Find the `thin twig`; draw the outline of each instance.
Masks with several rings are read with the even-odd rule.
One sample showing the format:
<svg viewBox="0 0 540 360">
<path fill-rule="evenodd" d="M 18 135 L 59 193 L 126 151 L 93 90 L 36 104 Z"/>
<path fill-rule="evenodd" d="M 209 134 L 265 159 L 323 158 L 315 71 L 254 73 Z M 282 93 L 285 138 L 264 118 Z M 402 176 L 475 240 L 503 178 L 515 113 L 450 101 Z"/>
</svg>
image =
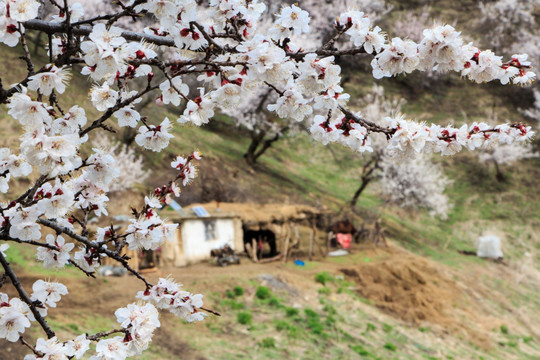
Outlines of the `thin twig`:
<svg viewBox="0 0 540 360">
<path fill-rule="evenodd" d="M 29 343 L 21 336 L 19 339 L 22 344 L 30 349 L 36 356 L 40 357 L 40 358 L 44 356 L 45 355 L 35 349 L 36 348 Z"/>
<path fill-rule="evenodd" d="M 154 90 L 160 86 L 155 86 L 149 86 L 144 90 L 129 98 L 123 101 L 119 101 L 114 107 L 110 108 L 99 118 L 94 121 L 91 125 L 84 129 L 79 132 L 79 136 L 83 136 L 94 129 L 99 128 L 103 128 L 103 123 L 112 116 L 115 111 L 120 109 L 128 105 L 138 98 L 141 97 L 147 93 Z"/>
<path fill-rule="evenodd" d="M 28 77 L 33 75 L 35 74 L 35 70 L 31 57 L 29 49 L 27 45 L 26 38 L 24 31 L 21 29 L 21 25 L 19 23 L 19 27 L 18 32 L 19 32 L 21 36 L 20 36 L 22 48 L 25 55 L 21 57 L 26 63 L 27 65 Z"/>
<path fill-rule="evenodd" d="M 124 335 L 127 331 L 127 329 L 115 329 L 107 331 L 97 333 L 93 335 L 87 335 L 87 339 L 91 341 L 97 341 L 100 339 L 116 333 L 124 333 Z"/>
<path fill-rule="evenodd" d="M 94 279 L 96 278 L 94 272 L 89 272 L 85 270 L 75 262 L 74 261 L 70 259 L 71 260 L 68 260 L 69 263 L 80 270 L 82 272 L 88 277 L 94 278 Z"/>
</svg>

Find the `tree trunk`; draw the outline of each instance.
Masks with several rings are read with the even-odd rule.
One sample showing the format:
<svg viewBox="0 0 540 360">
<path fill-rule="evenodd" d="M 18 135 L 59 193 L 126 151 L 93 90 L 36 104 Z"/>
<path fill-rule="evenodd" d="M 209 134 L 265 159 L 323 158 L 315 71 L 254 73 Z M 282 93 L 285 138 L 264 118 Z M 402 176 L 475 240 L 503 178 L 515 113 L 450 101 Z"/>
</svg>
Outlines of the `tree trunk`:
<svg viewBox="0 0 540 360">
<path fill-rule="evenodd" d="M 245 160 L 250 166 L 254 166 L 258 158 L 264 154 L 272 145 L 274 142 L 278 141 L 282 134 L 288 131 L 288 125 L 278 131 L 273 137 L 268 139 L 264 139 L 266 132 L 257 132 L 259 133 L 252 132 L 251 142 L 244 156 Z"/>
<path fill-rule="evenodd" d="M 260 132 L 258 133 L 252 132 L 251 135 L 251 142 L 249 146 L 244 155 L 244 157 L 249 166 L 254 166 L 257 158 L 256 153 L 259 146 L 261 142 L 264 137 L 264 133 Z"/>
<path fill-rule="evenodd" d="M 362 172 L 361 183 L 359 188 L 357 189 L 350 202 L 350 207 L 353 208 L 356 206 L 358 199 L 367 186 L 374 178 L 373 174 L 379 166 L 380 156 L 374 155 L 368 162 L 364 164 Z"/>
<path fill-rule="evenodd" d="M 498 182 L 506 182 L 506 180 L 507 180 L 505 176 L 502 172 L 497 161 L 493 160 L 495 166 L 496 172 L 496 178 Z"/>
<path fill-rule="evenodd" d="M 360 186 L 356 191 L 350 203 L 351 208 L 353 208 L 356 206 L 358 199 L 369 183 L 371 182 L 372 178 L 368 177 L 362 177 L 362 181 Z"/>
</svg>

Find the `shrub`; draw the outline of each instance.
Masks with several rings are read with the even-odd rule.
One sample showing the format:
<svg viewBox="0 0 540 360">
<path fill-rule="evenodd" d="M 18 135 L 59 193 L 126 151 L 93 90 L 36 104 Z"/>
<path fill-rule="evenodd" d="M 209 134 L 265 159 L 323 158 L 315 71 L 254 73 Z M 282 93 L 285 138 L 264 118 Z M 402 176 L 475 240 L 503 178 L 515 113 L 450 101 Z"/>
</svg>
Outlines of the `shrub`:
<svg viewBox="0 0 540 360">
<path fill-rule="evenodd" d="M 503 324 L 503 325 L 500 326 L 500 329 L 501 333 L 506 334 L 510 333 L 509 332 L 508 328 L 507 326 Z"/>
<path fill-rule="evenodd" d="M 323 311 L 327 312 L 329 315 L 333 315 L 337 314 L 337 310 L 332 305 L 328 305 L 328 304 L 323 307 Z"/>
<path fill-rule="evenodd" d="M 280 306 L 280 302 L 279 299 L 274 296 L 272 296 L 268 301 L 268 305 L 277 307 Z"/>
<path fill-rule="evenodd" d="M 232 299 L 226 299 L 221 302 L 221 303 L 223 306 L 227 306 L 228 307 L 232 310 L 240 310 L 245 308 L 245 304 L 234 300 Z"/>
<path fill-rule="evenodd" d="M 305 308 L 304 312 L 306 316 L 307 323 L 306 325 L 309 330 L 313 333 L 319 335 L 323 334 L 324 331 L 324 327 L 320 320 L 319 314 L 312 310 L 313 309 Z"/>
<path fill-rule="evenodd" d="M 279 320 L 275 322 L 275 327 L 277 331 L 287 331 L 288 336 L 293 338 L 297 337 L 301 329 L 299 327 L 292 324 L 284 320 Z"/>
<path fill-rule="evenodd" d="M 383 347 L 388 350 L 390 351 L 394 351 L 394 353 L 397 349 L 397 346 L 391 343 L 385 343 Z"/>
<path fill-rule="evenodd" d="M 323 334 L 324 330 L 324 326 L 317 320 L 318 321 L 312 320 L 308 320 L 307 326 L 310 331 L 314 334 L 319 335 Z"/>
<path fill-rule="evenodd" d="M 322 295 L 327 295 L 327 296 L 331 294 L 331 289 L 325 286 L 325 287 L 322 288 L 318 290 L 318 293 Z"/>
<path fill-rule="evenodd" d="M 385 323 L 383 323 L 383 331 L 386 333 L 388 333 L 392 331 L 393 327 Z"/>
<path fill-rule="evenodd" d="M 376 327 L 375 325 L 371 323 L 367 323 L 366 328 L 366 332 L 376 331 Z"/>
<path fill-rule="evenodd" d="M 307 319 L 319 319 L 319 315 L 314 310 L 307 308 L 304 311 L 305 314 Z"/>
<path fill-rule="evenodd" d="M 525 344 L 527 344 L 531 342 L 532 340 L 533 342 L 533 337 L 531 336 L 525 336 L 527 337 L 523 337 L 522 340 Z"/>
<path fill-rule="evenodd" d="M 261 347 L 266 348 L 274 348 L 276 347 L 275 340 L 274 338 L 270 337 L 266 337 L 259 343 Z"/>
<path fill-rule="evenodd" d="M 233 290 L 234 294 L 237 296 L 242 296 L 244 294 L 244 290 L 243 288 L 239 286 L 235 286 Z"/>
<path fill-rule="evenodd" d="M 368 356 L 372 356 L 372 354 L 368 352 L 365 348 L 360 345 L 355 345 L 350 348 L 355 352 L 361 356 L 368 357 Z"/>
<path fill-rule="evenodd" d="M 286 310 L 286 316 L 291 317 L 295 316 L 299 314 L 299 310 L 295 308 L 289 307 L 287 307 Z"/>
<path fill-rule="evenodd" d="M 328 326 L 330 326 L 336 323 L 336 318 L 335 320 L 334 316 L 330 315 L 326 318 L 325 323 Z"/>
<path fill-rule="evenodd" d="M 250 325 L 252 322 L 252 314 L 248 312 L 239 312 L 237 315 L 237 320 L 240 324 L 245 325 Z"/>
<path fill-rule="evenodd" d="M 327 283 L 334 279 L 333 278 L 331 274 L 327 272 L 322 272 L 315 275 L 315 281 L 323 285 L 327 285 L 325 284 Z"/>
<path fill-rule="evenodd" d="M 282 331 L 288 329 L 290 325 L 289 324 L 287 321 L 283 320 L 279 320 L 275 322 L 275 327 L 277 331 Z"/>
<path fill-rule="evenodd" d="M 262 300 L 270 298 L 272 295 L 271 290 L 268 288 L 264 286 L 259 286 L 256 291 L 255 295 L 257 298 Z"/>
</svg>

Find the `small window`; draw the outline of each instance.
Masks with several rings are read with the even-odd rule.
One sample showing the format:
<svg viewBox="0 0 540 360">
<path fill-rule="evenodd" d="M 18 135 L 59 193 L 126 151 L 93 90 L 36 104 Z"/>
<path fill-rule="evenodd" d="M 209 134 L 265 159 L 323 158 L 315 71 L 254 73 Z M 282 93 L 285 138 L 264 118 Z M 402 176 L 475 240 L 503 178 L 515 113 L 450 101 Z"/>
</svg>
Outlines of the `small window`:
<svg viewBox="0 0 540 360">
<path fill-rule="evenodd" d="M 214 220 L 207 220 L 203 221 L 205 229 L 205 241 L 212 241 L 217 240 L 216 221 Z"/>
</svg>

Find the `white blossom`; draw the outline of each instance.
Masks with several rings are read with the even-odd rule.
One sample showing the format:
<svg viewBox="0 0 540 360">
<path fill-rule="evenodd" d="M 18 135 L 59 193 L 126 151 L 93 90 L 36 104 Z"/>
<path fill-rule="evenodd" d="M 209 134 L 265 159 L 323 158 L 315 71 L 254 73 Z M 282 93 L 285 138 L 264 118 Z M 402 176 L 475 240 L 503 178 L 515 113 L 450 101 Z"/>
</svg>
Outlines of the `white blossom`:
<svg viewBox="0 0 540 360">
<path fill-rule="evenodd" d="M 87 273 L 92 273 L 96 271 L 96 268 L 100 266 L 100 258 L 104 254 L 98 255 L 96 249 L 92 247 L 88 250 L 84 247 L 79 247 L 79 251 L 75 252 L 73 256 L 73 261 Z"/>
<path fill-rule="evenodd" d="M 71 134 L 78 132 L 87 122 L 85 111 L 82 107 L 76 105 L 71 107 L 63 117 L 56 119 L 52 123 L 52 127 L 53 132 L 60 135 Z"/>
<path fill-rule="evenodd" d="M 17 21 L 2 14 L 0 17 L 0 42 L 1 42 L 11 47 L 13 47 L 17 45 L 19 41 L 21 34 L 17 31 L 18 29 Z"/>
<path fill-rule="evenodd" d="M 164 104 L 167 104 L 171 103 L 176 106 L 179 106 L 181 99 L 181 94 L 185 97 L 189 94 L 189 89 L 188 85 L 183 83 L 180 77 L 175 77 L 171 81 L 167 80 L 160 84 L 160 89 L 162 92 L 161 98 Z"/>
<path fill-rule="evenodd" d="M 53 337 L 46 340 L 42 338 L 38 338 L 35 349 L 44 355 L 43 359 L 68 360 L 66 348 L 64 344 L 58 341 L 57 337 Z"/>
<path fill-rule="evenodd" d="M 36 223 L 37 219 L 41 214 L 41 211 L 35 206 L 23 208 L 18 203 L 17 205 L 5 211 L 3 215 L 9 219 L 10 226 L 9 233 L 11 237 L 23 240 L 37 240 L 41 238 L 40 226 Z"/>
<path fill-rule="evenodd" d="M 160 325 L 159 314 L 155 306 L 149 303 L 143 305 L 133 304 L 128 304 L 127 307 L 116 310 L 115 314 L 118 322 L 123 328 L 128 329 L 131 338 L 129 342 L 127 343 L 129 356 L 138 355 L 147 348 L 152 339 L 153 333 Z"/>
<path fill-rule="evenodd" d="M 35 199 L 38 200 L 37 207 L 47 218 L 60 218 L 66 215 L 74 205 L 75 201 L 73 191 L 68 187 L 61 183 L 57 177 L 54 187 L 49 183 L 44 184 L 36 193 Z"/>
<path fill-rule="evenodd" d="M 192 123 L 197 126 L 200 126 L 209 122 L 209 121 L 214 115 L 214 102 L 210 98 L 210 97 L 204 94 L 204 89 L 200 89 L 200 96 L 192 100 L 187 103 L 186 108 L 183 115 L 177 120 L 180 123 Z"/>
<path fill-rule="evenodd" d="M 9 248 L 9 244 L 1 244 L 0 247 L 0 252 L 2 255 L 2 256 L 6 257 L 6 253 L 5 253 Z"/>
<path fill-rule="evenodd" d="M 200 321 L 207 315 L 199 310 L 203 307 L 202 295 L 198 294 L 192 294 L 181 289 L 182 284 L 175 283 L 173 280 L 166 278 L 160 278 L 157 284 L 150 289 L 138 293 L 137 297 L 143 300 L 153 302 L 159 309 L 167 309 L 172 313 L 177 316 L 184 319 L 189 322 Z"/>
<path fill-rule="evenodd" d="M 9 0 L 9 12 L 11 17 L 15 20 L 19 22 L 24 22 L 36 18 L 38 15 L 38 11 L 40 6 L 40 2 L 35 0 Z"/>
<path fill-rule="evenodd" d="M 413 71 L 419 63 L 418 50 L 418 45 L 410 40 L 403 40 L 399 38 L 393 38 L 390 44 L 384 46 L 383 51 L 376 56 L 372 61 L 371 64 L 373 68 L 373 76 L 377 79 L 384 77 L 394 76 L 400 73 L 409 73 Z"/>
<path fill-rule="evenodd" d="M 284 7 L 278 15 L 275 23 L 283 27 L 284 28 L 293 30 L 297 34 L 305 33 L 309 32 L 309 24 L 310 18 L 308 12 L 301 9 L 295 5 L 291 5 L 293 6 Z"/>
<path fill-rule="evenodd" d="M 33 293 L 30 300 L 34 301 L 38 301 L 47 306 L 55 308 L 58 301 L 60 301 L 61 297 L 67 294 L 68 292 L 67 288 L 63 284 L 55 282 L 46 282 L 42 280 L 38 280 L 32 285 Z"/>
<path fill-rule="evenodd" d="M 65 266 L 70 259 L 70 251 L 74 248 L 74 244 L 70 243 L 66 243 L 64 239 L 61 235 L 55 236 L 51 234 L 46 236 L 46 242 L 48 245 L 55 246 L 59 250 L 54 250 L 50 248 L 38 247 L 36 256 L 38 260 L 43 261 L 43 266 L 46 268 L 61 268 Z"/>
<path fill-rule="evenodd" d="M 96 355 L 90 357 L 90 360 L 116 360 L 125 359 L 128 355 L 128 345 L 123 341 L 123 337 L 117 336 L 112 338 L 104 339 L 99 340 L 96 346 Z"/>
<path fill-rule="evenodd" d="M 100 165 L 93 168 L 94 171 L 98 170 L 107 174 L 90 175 L 89 179 L 92 181 L 91 177 L 99 176 L 105 180 L 100 183 L 112 192 L 118 192 L 132 188 L 137 183 L 142 184 L 150 176 L 150 172 L 146 169 L 143 158 L 137 154 L 135 146 L 127 146 L 126 144 L 114 143 L 110 137 L 104 136 L 94 142 L 99 152 L 103 158 Z"/>
<path fill-rule="evenodd" d="M 113 115 L 117 118 L 119 127 L 123 127 L 126 126 L 134 128 L 136 127 L 141 117 L 141 115 L 135 110 L 134 110 L 132 106 L 128 106 L 120 109 L 114 112 Z"/>
<path fill-rule="evenodd" d="M 169 119 L 165 118 L 161 124 L 157 126 L 152 125 L 144 126 L 139 127 L 139 134 L 135 137 L 135 141 L 138 145 L 150 150 L 155 151 L 160 151 L 165 148 L 168 144 L 170 139 L 175 137 L 168 132 L 171 127 Z"/>
<path fill-rule="evenodd" d="M 64 93 L 66 86 L 71 76 L 71 75 L 66 67 L 58 68 L 54 65 L 49 65 L 48 71 L 39 73 L 30 77 L 30 81 L 28 83 L 28 89 L 33 90 L 40 91 L 43 95 L 47 96 L 51 95 L 52 91 L 54 90 L 60 94 Z"/>
<path fill-rule="evenodd" d="M 65 351 L 67 356 L 73 356 L 77 359 L 81 359 L 84 354 L 89 350 L 90 341 L 87 339 L 86 334 L 82 334 L 73 340 L 70 341 L 65 344 L 66 349 Z"/>
<path fill-rule="evenodd" d="M 21 93 L 17 93 L 12 96 L 8 105 L 9 111 L 7 113 L 17 120 L 24 126 L 32 130 L 37 129 L 41 129 L 45 126 L 50 126 L 52 119 L 49 113 L 50 107 L 38 101 L 33 101 L 24 91 Z"/>
<path fill-rule="evenodd" d="M 104 111 L 108 109 L 113 107 L 116 103 L 118 99 L 118 92 L 110 88 L 108 84 L 106 82 L 101 86 L 97 86 L 97 85 L 93 87 L 90 93 L 90 97 L 93 105 L 99 111 Z"/>
<path fill-rule="evenodd" d="M 23 302 L 18 298 L 13 298 L 8 301 L 8 296 L 0 292 L 0 298 L 1 302 L 0 309 L 0 339 L 5 339 L 11 342 L 14 342 L 18 341 L 20 335 L 25 332 L 26 328 L 30 327 L 30 321 L 33 320 L 33 316 L 28 318 L 28 314 L 32 315 L 27 304 Z"/>
</svg>

